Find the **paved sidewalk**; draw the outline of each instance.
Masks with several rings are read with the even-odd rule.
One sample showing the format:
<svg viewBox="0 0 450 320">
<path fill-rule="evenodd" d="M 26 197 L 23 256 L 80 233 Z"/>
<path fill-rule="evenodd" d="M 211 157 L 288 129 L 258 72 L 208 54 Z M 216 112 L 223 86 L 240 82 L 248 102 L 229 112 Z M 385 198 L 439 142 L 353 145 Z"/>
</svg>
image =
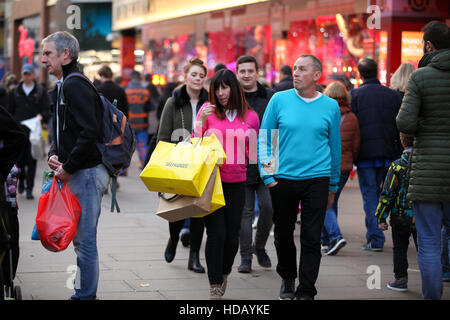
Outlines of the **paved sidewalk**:
<svg viewBox="0 0 450 320">
<path fill-rule="evenodd" d="M 164 261 L 164 252 L 169 234 L 167 221 L 155 215 L 157 195 L 148 191 L 139 178 L 138 162 L 135 157 L 127 177 L 119 177 L 118 201 L 122 213 L 110 213 L 110 193 L 104 197 L 98 232 L 98 243 L 100 258 L 100 278 L 98 296 L 101 300 L 208 300 L 209 286 L 206 274 L 197 274 L 186 269 L 189 250 L 179 243 L 176 257 L 170 265 Z M 323 256 L 318 280 L 316 286 L 318 291 L 317 300 L 339 299 L 421 299 L 420 279 L 413 242 L 409 251 L 409 292 L 395 292 L 386 288 L 386 283 L 393 278 L 392 268 L 392 244 L 390 232 L 385 233 L 387 238 L 384 251 L 380 253 L 364 251 L 360 248 L 365 242 L 364 216 L 359 188 L 356 179 L 349 181 L 340 198 L 339 219 L 341 230 L 348 244 L 335 256 Z M 16 284 L 21 286 L 24 300 L 67 300 L 74 291 L 68 288 L 74 276 L 76 257 L 71 244 L 64 252 L 55 253 L 47 251 L 39 241 L 31 241 L 30 237 L 36 213 L 43 170 L 48 168 L 43 160 L 38 163 L 34 200 L 26 200 L 24 194 L 19 195 L 20 243 L 20 257 L 16 280 Z M 238 252 L 224 299 L 243 300 L 277 300 L 280 287 L 280 278 L 275 270 L 277 260 L 272 235 L 266 246 L 273 265 L 272 269 L 266 271 L 258 265 L 255 256 L 253 260 L 253 272 L 249 274 L 237 273 L 237 267 L 241 261 Z M 444 299 L 450 299 L 450 284 L 444 283 Z M 380 270 L 380 282 L 372 281 L 374 274 L 372 268 Z M 204 257 L 205 233 L 201 250 L 201 262 L 206 267 Z M 295 230 L 297 248 L 299 245 L 299 226 Z M 376 288 L 369 290 L 368 283 Z"/>
</svg>

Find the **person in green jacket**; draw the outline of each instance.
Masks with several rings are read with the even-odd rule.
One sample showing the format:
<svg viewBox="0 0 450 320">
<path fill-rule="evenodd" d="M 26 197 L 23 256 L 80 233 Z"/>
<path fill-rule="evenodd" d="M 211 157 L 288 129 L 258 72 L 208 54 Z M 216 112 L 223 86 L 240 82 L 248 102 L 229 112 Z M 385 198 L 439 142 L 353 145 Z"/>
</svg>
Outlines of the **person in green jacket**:
<svg viewBox="0 0 450 320">
<path fill-rule="evenodd" d="M 396 122 L 400 132 L 414 135 L 414 144 L 411 158 L 410 171 L 410 182 L 407 195 L 408 199 L 412 200 L 418 238 L 418 254 L 417 259 L 421 273 L 422 285 L 422 292 L 424 299 L 441 299 L 442 293 L 441 236 L 441 226 L 450 226 L 450 32 L 448 26 L 439 21 L 431 21 L 423 29 L 424 56 L 419 63 L 419 69 L 412 73 L 407 85 L 406 92 Z"/>
</svg>

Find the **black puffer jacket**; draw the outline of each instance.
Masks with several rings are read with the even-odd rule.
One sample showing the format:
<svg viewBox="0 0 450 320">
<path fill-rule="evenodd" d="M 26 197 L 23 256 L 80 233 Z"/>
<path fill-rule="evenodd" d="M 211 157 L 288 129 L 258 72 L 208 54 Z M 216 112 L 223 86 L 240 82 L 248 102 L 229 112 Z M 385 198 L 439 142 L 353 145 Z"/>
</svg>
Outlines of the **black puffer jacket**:
<svg viewBox="0 0 450 320">
<path fill-rule="evenodd" d="M 97 95 L 85 80 L 74 76 L 63 83 L 63 90 L 65 99 L 65 103 L 60 102 L 58 110 L 59 122 L 59 147 L 56 146 L 56 116 L 53 122 L 54 140 L 50 150 L 48 156 L 58 155 L 59 161 L 63 163 L 63 169 L 68 173 L 72 174 L 79 170 L 93 167 L 101 163 L 102 157 L 95 143 L 102 140 L 102 124 L 103 110 Z M 79 72 L 76 60 L 74 60 L 69 64 L 62 67 L 64 80 L 70 73 Z"/>
</svg>

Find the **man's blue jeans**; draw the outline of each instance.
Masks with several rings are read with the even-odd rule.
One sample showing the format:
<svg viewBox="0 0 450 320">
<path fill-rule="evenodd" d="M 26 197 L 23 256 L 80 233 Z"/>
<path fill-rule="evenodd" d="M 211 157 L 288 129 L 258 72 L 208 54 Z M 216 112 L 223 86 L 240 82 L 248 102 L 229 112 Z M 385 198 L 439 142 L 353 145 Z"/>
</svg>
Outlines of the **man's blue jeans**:
<svg viewBox="0 0 450 320">
<path fill-rule="evenodd" d="M 97 227 L 101 209 L 101 202 L 103 194 L 108 185 L 109 179 L 109 174 L 104 166 L 101 164 L 95 167 L 80 170 L 75 172 L 67 182 L 70 191 L 76 195 L 81 206 L 82 210 L 76 233 L 73 242 L 77 259 L 77 264 L 78 268 L 75 280 L 75 294 L 70 298 L 74 300 L 92 300 L 96 299 L 96 295 L 99 277 L 99 263 L 97 247 Z"/>
<path fill-rule="evenodd" d="M 442 286 L 441 234 L 442 225 L 450 225 L 450 203 L 431 202 L 413 201 L 413 207 L 418 239 L 418 251 L 417 260 L 421 272 L 422 288 L 422 293 L 425 300 L 437 300 L 441 299 L 443 287 Z"/>
<path fill-rule="evenodd" d="M 449 254 L 450 254 L 449 250 L 450 242 L 450 225 L 447 226 L 443 225 L 442 227 L 441 234 L 442 248 L 441 253 L 443 269 L 443 273 L 445 273 L 450 272 L 450 258 Z"/>
<path fill-rule="evenodd" d="M 365 223 L 367 231 L 366 236 L 367 243 L 371 242 L 374 247 L 382 248 L 384 246 L 385 238 L 384 234 L 378 227 L 378 223 L 375 214 L 381 192 L 382 184 L 387 171 L 387 167 L 370 167 L 368 168 L 358 168 L 357 171 L 359 183 L 363 201 L 363 205 L 366 217 L 365 218 Z"/>
</svg>

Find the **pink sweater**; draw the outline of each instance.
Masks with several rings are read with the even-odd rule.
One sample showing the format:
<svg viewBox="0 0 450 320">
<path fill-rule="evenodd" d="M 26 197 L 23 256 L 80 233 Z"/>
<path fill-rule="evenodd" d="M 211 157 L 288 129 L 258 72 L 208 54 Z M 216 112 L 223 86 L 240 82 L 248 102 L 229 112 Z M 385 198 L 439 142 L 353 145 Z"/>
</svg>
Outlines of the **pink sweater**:
<svg viewBox="0 0 450 320">
<path fill-rule="evenodd" d="M 256 155 L 257 137 L 259 129 L 259 119 L 257 113 L 252 110 L 249 110 L 244 121 L 237 115 L 231 123 L 226 116 L 224 120 L 220 120 L 215 114 L 210 115 L 206 120 L 204 128 L 199 127 L 196 122 L 194 133 L 195 136 L 210 135 L 214 133 L 221 143 L 227 156 L 226 162 L 220 167 L 221 181 L 228 183 L 246 182 L 246 168 L 248 156 L 255 164 L 257 159 Z M 203 109 L 206 103 L 200 109 L 197 115 L 197 120 L 199 120 Z"/>
</svg>

